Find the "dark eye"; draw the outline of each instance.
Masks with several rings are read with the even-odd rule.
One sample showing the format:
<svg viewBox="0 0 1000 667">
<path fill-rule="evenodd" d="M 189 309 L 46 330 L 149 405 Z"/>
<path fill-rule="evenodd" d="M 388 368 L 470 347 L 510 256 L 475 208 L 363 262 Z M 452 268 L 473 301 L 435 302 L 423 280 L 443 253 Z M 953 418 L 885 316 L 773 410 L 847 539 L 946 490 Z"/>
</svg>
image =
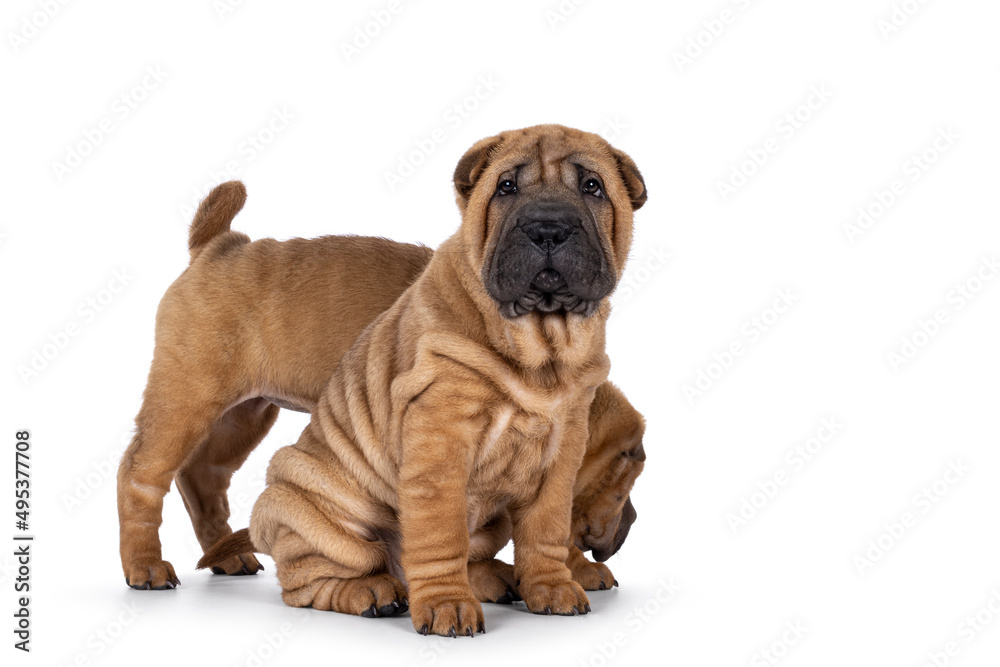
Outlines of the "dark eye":
<svg viewBox="0 0 1000 667">
<path fill-rule="evenodd" d="M 508 179 L 505 179 L 498 184 L 497 194 L 502 195 L 507 195 L 516 193 L 517 189 L 516 183 L 512 180 Z"/>
<path fill-rule="evenodd" d="M 603 194 L 601 187 L 601 183 L 595 178 L 587 178 L 582 182 L 581 189 L 583 193 L 592 195 L 596 197 L 601 197 Z"/>
</svg>

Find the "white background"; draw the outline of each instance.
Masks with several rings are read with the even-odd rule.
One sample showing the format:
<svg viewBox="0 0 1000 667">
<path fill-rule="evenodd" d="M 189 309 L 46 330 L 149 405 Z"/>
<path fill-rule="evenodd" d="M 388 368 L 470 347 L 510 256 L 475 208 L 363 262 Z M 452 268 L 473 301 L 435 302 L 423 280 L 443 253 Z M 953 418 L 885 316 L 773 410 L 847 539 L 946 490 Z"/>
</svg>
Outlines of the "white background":
<svg viewBox="0 0 1000 667">
<path fill-rule="evenodd" d="M 3 332 L 3 485 L 12 485 L 14 431 L 33 430 L 32 655 L 12 650 L 12 547 L 1 548 L 4 664 L 312 664 L 608 664 L 767 665 L 766 649 L 783 665 L 925 665 L 995 665 L 1000 651 L 998 352 L 1000 286 L 983 262 L 1000 252 L 996 188 L 1000 5 L 984 0 L 901 2 L 912 15 L 895 13 L 892 0 L 653 2 L 599 0 L 552 2 L 402 2 L 400 11 L 350 59 L 343 51 L 388 0 L 348 3 L 248 1 L 220 15 L 221 2 L 72 2 L 47 19 L 34 1 L 4 3 L 0 56 L 3 132 L 0 214 Z M 166 497 L 163 546 L 184 584 L 175 592 L 134 592 L 125 587 L 118 557 L 114 473 L 138 408 L 153 348 L 154 313 L 161 294 L 187 264 L 186 235 L 192 207 L 230 161 L 249 188 L 248 204 L 233 226 L 257 238 L 362 233 L 436 245 L 459 226 L 449 177 L 460 155 L 478 138 L 543 121 L 604 132 L 639 163 L 650 197 L 638 215 L 628 288 L 619 290 L 608 336 L 613 378 L 647 417 L 647 468 L 632 494 L 640 517 L 622 551 L 609 562 L 622 588 L 591 595 L 594 613 L 578 618 L 535 617 L 521 607 L 486 606 L 488 634 L 473 641 L 420 638 L 407 618 L 373 620 L 283 607 L 272 567 L 255 578 L 222 578 L 192 569 L 199 552 L 177 492 Z M 245 526 L 271 453 L 295 440 L 306 418 L 287 412 L 233 482 L 233 527 Z M 393 190 L 385 178 L 439 127 L 445 139 Z M 802 466 L 785 457 L 831 418 L 843 426 Z M 875 211 L 898 178 L 895 198 L 859 236 L 847 234 L 861 206 Z M 2 491 L 3 540 L 14 534 L 12 493 Z M 693 401 L 683 392 L 703 371 L 715 377 Z M 794 304 L 775 320 L 768 310 L 783 289 Z M 889 358 L 915 337 L 920 346 L 901 366 Z M 731 524 L 745 499 L 758 505 L 744 526 Z M 89 153 L 66 174 L 53 165 L 76 151 Z M 294 116 L 278 133 L 265 132 L 276 110 Z M 124 290 L 105 293 L 117 270 L 128 277 Z M 724 198 L 718 187 L 735 177 L 741 186 Z M 36 352 L 52 357 L 25 378 Z M 104 119 L 111 132 L 87 146 Z M 753 339 L 754 316 L 771 322 Z M 968 470 L 944 481 L 950 462 Z M 250 135 L 262 137 L 262 150 L 247 149 Z M 964 619 L 981 612 L 979 632 Z M 91 315 L 89 298 L 108 302 Z M 916 496 L 935 487 L 934 503 Z M 945 324 L 926 325 L 941 309 Z"/>
</svg>

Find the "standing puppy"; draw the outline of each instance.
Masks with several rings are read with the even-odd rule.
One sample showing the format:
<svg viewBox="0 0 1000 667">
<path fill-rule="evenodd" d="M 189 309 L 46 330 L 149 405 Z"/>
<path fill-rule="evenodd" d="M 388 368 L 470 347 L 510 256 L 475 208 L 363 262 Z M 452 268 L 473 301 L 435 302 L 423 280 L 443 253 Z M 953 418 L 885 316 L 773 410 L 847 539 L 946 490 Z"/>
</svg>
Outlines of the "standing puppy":
<svg viewBox="0 0 1000 667">
<path fill-rule="evenodd" d="M 530 610 L 537 613 L 576 614 L 589 612 L 588 598 L 567 567 L 574 482 L 584 454 L 589 410 L 597 388 L 605 381 L 610 364 L 604 349 L 609 297 L 623 269 L 631 243 L 632 214 L 647 198 L 643 180 L 632 160 L 596 135 L 552 124 L 503 133 L 476 143 L 461 160 L 454 175 L 463 224 L 434 254 L 427 268 L 386 312 L 365 329 L 342 359 L 297 444 L 278 450 L 268 470 L 268 486 L 254 507 L 249 533 L 255 549 L 274 557 L 286 604 L 358 614 L 410 609 L 414 626 L 421 633 L 470 635 L 484 629 L 482 610 L 469 584 L 468 562 L 495 545 L 469 537 L 510 515 L 518 592 Z"/>
</svg>

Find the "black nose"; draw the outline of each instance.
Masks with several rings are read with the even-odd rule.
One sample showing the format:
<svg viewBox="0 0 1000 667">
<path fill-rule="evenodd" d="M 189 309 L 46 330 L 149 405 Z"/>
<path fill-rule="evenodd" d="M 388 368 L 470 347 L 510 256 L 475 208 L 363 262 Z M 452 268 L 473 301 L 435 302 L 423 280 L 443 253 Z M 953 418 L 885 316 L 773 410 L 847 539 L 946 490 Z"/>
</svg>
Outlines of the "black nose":
<svg viewBox="0 0 1000 667">
<path fill-rule="evenodd" d="M 551 252 L 566 241 L 572 233 L 572 226 L 564 222 L 548 220 L 535 220 L 522 225 L 522 229 L 534 244 L 544 251 Z"/>
<path fill-rule="evenodd" d="M 522 230 L 537 247 L 546 252 L 552 252 L 569 239 L 578 223 L 578 217 L 575 211 L 564 204 L 552 202 L 534 202 L 523 212 L 521 217 L 524 221 L 521 226 Z"/>
</svg>

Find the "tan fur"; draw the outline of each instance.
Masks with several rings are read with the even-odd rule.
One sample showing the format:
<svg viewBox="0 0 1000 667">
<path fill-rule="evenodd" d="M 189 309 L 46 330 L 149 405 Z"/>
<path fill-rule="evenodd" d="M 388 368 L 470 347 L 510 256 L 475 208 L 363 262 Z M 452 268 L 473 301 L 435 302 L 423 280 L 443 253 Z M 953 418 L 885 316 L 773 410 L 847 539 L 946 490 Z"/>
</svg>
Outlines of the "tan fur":
<svg viewBox="0 0 1000 667">
<path fill-rule="evenodd" d="M 172 588 L 179 583 L 170 563 L 162 559 L 158 531 L 162 518 L 162 499 L 173 479 L 178 485 L 201 545 L 206 549 L 231 533 L 226 492 L 231 477 L 275 421 L 279 406 L 313 410 L 340 357 L 366 325 L 389 306 L 422 271 L 433 253 L 429 248 L 366 237 L 329 237 L 281 242 L 265 239 L 251 243 L 247 235 L 229 231 L 231 220 L 244 203 L 247 193 L 240 182 L 219 185 L 200 206 L 191 229 L 192 264 L 166 292 L 158 310 L 155 352 L 142 407 L 136 421 L 136 433 L 122 461 L 118 477 L 118 499 L 121 534 L 121 555 L 127 583 L 137 588 Z M 476 532 L 470 545 L 486 564 L 510 538 L 509 517 L 504 528 Z M 211 561 L 215 572 L 234 574 L 257 572 L 261 567 L 247 544 L 243 550 Z M 618 449 L 622 441 L 612 430 L 597 440 L 589 438 L 587 449 Z M 608 504 L 605 516 L 591 520 L 594 527 L 616 521 L 622 505 Z M 606 493 L 615 498 L 629 493 L 634 476 Z M 637 414 L 618 391 L 607 385 L 626 414 Z M 496 600 L 489 586 L 476 594 L 484 601 Z M 605 569 L 582 558 L 592 572 Z"/>
<path fill-rule="evenodd" d="M 217 187 L 201 202 L 192 222 L 189 235 L 189 250 L 193 261 L 207 243 L 224 232 L 228 232 L 231 221 L 242 208 L 246 200 L 246 189 L 240 181 L 231 181 Z"/>
<path fill-rule="evenodd" d="M 338 361 L 366 324 L 387 308 L 424 267 L 433 252 L 428 248 L 365 237 L 328 237 L 312 240 L 297 239 L 281 242 L 266 238 L 252 243 L 243 233 L 225 231 L 202 245 L 191 243 L 196 255 L 188 269 L 169 287 L 158 309 L 154 356 L 134 436 L 122 460 L 117 478 L 122 562 L 128 585 L 139 588 L 171 588 L 179 583 L 169 562 L 162 560 L 158 531 L 162 518 L 162 498 L 175 480 L 202 546 L 206 549 L 230 533 L 226 492 L 232 475 L 269 430 L 281 406 L 311 410 Z M 220 570 L 234 575 L 261 569 L 252 553 L 219 564 Z M 228 229 L 229 220 L 197 219 L 205 228 Z M 228 213 L 235 209 L 210 207 L 208 211 Z M 193 225 L 192 240 L 202 229 Z"/>
<path fill-rule="evenodd" d="M 588 599 L 569 569 L 573 491 L 588 437 L 588 418 L 597 388 L 605 382 L 610 363 L 604 349 L 604 328 L 609 309 L 606 297 L 594 315 L 536 312 L 505 320 L 483 286 L 482 266 L 495 245 L 501 220 L 492 204 L 498 177 L 520 164 L 519 185 L 578 191 L 577 173 L 570 160 L 601 175 L 612 206 L 603 209 L 597 222 L 601 243 L 614 273 L 621 273 L 631 244 L 632 213 L 645 199 L 645 189 L 633 163 L 598 136 L 559 126 L 540 126 L 503 134 L 475 145 L 460 163 L 455 182 L 463 221 L 457 233 L 442 244 L 415 282 L 363 332 L 341 360 L 298 442 L 277 452 L 268 468 L 268 485 L 253 509 L 250 532 L 254 548 L 274 557 L 285 603 L 356 614 L 408 601 L 414 627 L 422 633 L 470 635 L 483 629 L 482 610 L 470 585 L 469 563 L 485 556 L 473 552 L 475 534 L 508 513 L 515 547 L 514 573 L 519 595 L 535 613 L 577 614 L 590 611 Z"/>
<path fill-rule="evenodd" d="M 162 499 L 173 479 L 180 491 L 200 543 L 206 549 L 230 533 L 226 492 L 231 477 L 273 424 L 280 405 L 312 410 L 341 356 L 365 326 L 396 299 L 425 267 L 433 252 L 425 247 L 366 237 L 250 241 L 243 233 L 229 232 L 230 218 L 239 207 L 201 206 L 192 226 L 192 248 L 197 258 L 168 290 L 159 307 L 154 358 L 135 435 L 120 465 L 118 491 L 122 561 L 127 583 L 138 588 L 171 588 L 180 583 L 170 563 L 162 559 L 158 531 L 162 515 Z M 211 562 L 216 573 L 251 574 L 262 568 L 250 550 Z M 246 198 L 242 184 L 233 181 L 216 187 L 205 202 Z M 615 449 L 620 445 L 612 432 L 605 439 L 588 439 L 588 449 Z M 608 508 L 605 517 L 592 525 L 616 521 L 621 506 Z M 614 389 L 621 413 L 635 413 L 624 397 Z M 509 539 L 509 530 L 499 543 L 490 555 L 490 559 Z M 206 229 L 221 230 L 216 238 L 204 239 Z M 628 495 L 632 479 L 613 495 Z M 487 589 L 478 599 L 494 601 Z"/>
</svg>

